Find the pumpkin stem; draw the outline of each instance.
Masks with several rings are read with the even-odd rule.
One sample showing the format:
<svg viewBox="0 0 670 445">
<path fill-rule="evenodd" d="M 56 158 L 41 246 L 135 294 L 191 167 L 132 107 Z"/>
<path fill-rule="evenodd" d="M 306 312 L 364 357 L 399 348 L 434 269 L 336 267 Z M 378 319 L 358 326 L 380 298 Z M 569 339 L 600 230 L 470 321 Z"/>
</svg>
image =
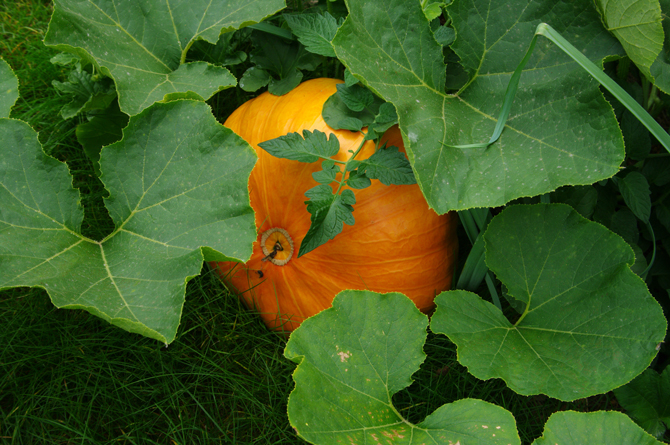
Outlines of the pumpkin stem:
<svg viewBox="0 0 670 445">
<path fill-rule="evenodd" d="M 269 261 L 273 264 L 280 266 L 287 264 L 290 260 L 293 253 L 294 247 L 292 239 L 286 230 L 281 228 L 276 227 L 268 230 L 263 233 L 261 239 L 261 248 L 265 256 L 261 261 Z"/>
</svg>

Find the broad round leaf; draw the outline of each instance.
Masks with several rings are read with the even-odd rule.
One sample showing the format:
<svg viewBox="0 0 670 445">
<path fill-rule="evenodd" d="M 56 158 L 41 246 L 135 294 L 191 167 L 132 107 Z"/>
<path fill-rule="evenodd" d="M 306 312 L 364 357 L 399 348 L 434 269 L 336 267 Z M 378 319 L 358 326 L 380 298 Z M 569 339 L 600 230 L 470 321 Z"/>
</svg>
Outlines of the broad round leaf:
<svg viewBox="0 0 670 445">
<path fill-rule="evenodd" d="M 417 180 L 430 206 L 439 213 L 476 207 L 495 207 L 519 197 L 546 193 L 563 185 L 589 184 L 615 174 L 624 156 L 621 133 L 610 107 L 598 89 L 598 83 L 549 41 L 541 38 L 522 76 L 507 124 L 499 140 L 486 149 L 457 148 L 453 146 L 487 142 L 492 135 L 510 77 L 524 56 L 538 24 L 544 21 L 557 30 L 590 59 L 598 63 L 605 57 L 622 51 L 618 43 L 601 25 L 597 12 L 589 2 L 556 3 L 552 0 L 491 2 L 487 0 L 456 0 L 447 9 L 457 36 L 452 47 L 470 77 L 469 83 L 456 95 L 445 94 L 445 68 L 442 46 L 437 43 L 419 3 L 400 0 L 346 0 L 350 14 L 333 40 L 336 53 L 350 71 L 365 84 L 395 106 L 409 159 L 417 175 Z"/>
<path fill-rule="evenodd" d="M 572 411 L 556 412 L 551 416 L 545 425 L 543 436 L 534 441 L 532 445 L 582 445 L 586 444 L 595 445 L 633 444 L 638 445 L 658 445 L 662 444 L 643 430 L 622 413 L 614 411 L 607 412 L 603 411 L 588 413 L 580 413 Z"/>
<path fill-rule="evenodd" d="M 100 161 L 102 180 L 110 195 L 105 203 L 116 225 L 115 231 L 99 243 L 79 234 L 83 212 L 66 165 L 44 154 L 34 131 L 26 123 L 6 119 L 0 120 L 0 139 L 4 141 L 0 155 L 0 289 L 22 286 L 38 286 L 46 289 L 56 307 L 84 309 L 118 326 L 169 343 L 175 338 L 183 304 L 186 282 L 200 271 L 203 260 L 248 259 L 256 233 L 246 185 L 256 158 L 248 144 L 228 129 L 217 123 L 208 106 L 202 102 L 178 101 L 165 104 L 157 104 L 131 119 L 122 141 L 103 148 Z"/>
<path fill-rule="evenodd" d="M 629 416 L 650 434 L 658 438 L 663 438 L 668 425 L 670 425 L 670 368 L 666 367 L 660 375 L 652 369 L 648 369 L 626 385 L 614 390 L 617 400 L 624 408 Z"/>
<path fill-rule="evenodd" d="M 647 367 L 657 352 L 656 347 L 665 337 L 666 323 L 661 307 L 649 293 L 643 281 L 630 270 L 635 260 L 632 250 L 625 241 L 599 224 L 588 221 L 567 205 L 510 206 L 491 221 L 484 236 L 486 244 L 486 263 L 507 288 L 509 295 L 526 308 L 514 325 L 494 306 L 471 292 L 455 291 L 442 293 L 436 300 L 438 308 L 432 319 L 431 330 L 445 334 L 458 345 L 458 360 L 480 379 L 503 378 L 514 391 L 525 395 L 542 394 L 568 401 L 609 391 L 630 381 Z"/>
<path fill-rule="evenodd" d="M 137 0 L 122 2 L 111 0 L 60 0 L 55 2 L 54 11 L 44 43 L 64 51 L 74 52 L 85 58 L 92 58 L 105 74 L 113 78 L 116 84 L 121 110 L 132 116 L 169 94 L 192 92 L 206 99 L 221 90 L 236 84 L 236 78 L 226 69 L 203 62 L 183 63 L 187 52 L 194 41 L 203 39 L 213 44 L 217 42 L 220 33 L 258 22 L 285 6 L 282 0 L 237 0 L 225 2 L 212 2 L 208 0 L 193 0 L 186 2 L 171 0 L 157 2 L 152 0 Z"/>
<path fill-rule="evenodd" d="M 664 34 L 661 22 L 661 10 L 658 0 L 596 0 L 595 3 L 601 15 L 603 22 L 608 30 L 620 41 L 631 60 L 637 65 L 643 75 L 652 80 L 650 69 L 663 47 Z"/>
<path fill-rule="evenodd" d="M 399 444 L 437 443 L 483 444 L 520 444 L 513 415 L 502 408 L 480 400 L 466 399 L 442 406 L 416 426 L 403 419 L 392 403 L 392 395 L 411 384 L 411 376 L 425 359 L 422 347 L 426 339 L 427 319 L 408 298 L 399 293 L 379 294 L 367 291 L 350 291 L 337 294 L 332 307 L 306 320 L 291 336 L 285 350 L 285 356 L 299 364 L 293 376 L 296 386 L 288 399 L 289 420 L 300 436 L 314 444 L 351 443 L 379 443 L 387 441 Z"/>
</svg>

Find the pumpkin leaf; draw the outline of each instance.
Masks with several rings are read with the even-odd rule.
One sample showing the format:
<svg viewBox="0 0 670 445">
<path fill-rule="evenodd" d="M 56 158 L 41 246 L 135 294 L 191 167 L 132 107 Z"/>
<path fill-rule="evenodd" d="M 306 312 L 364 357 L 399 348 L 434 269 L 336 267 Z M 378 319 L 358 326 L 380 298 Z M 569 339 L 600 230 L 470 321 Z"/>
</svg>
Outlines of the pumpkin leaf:
<svg viewBox="0 0 670 445">
<path fill-rule="evenodd" d="M 670 15 L 670 0 L 659 0 L 662 16 L 662 25 L 664 34 L 663 47 L 649 70 L 654 78 L 655 85 L 665 93 L 670 93 L 670 21 L 668 18 Z"/>
<path fill-rule="evenodd" d="M 310 13 L 293 15 L 287 14 L 283 16 L 287 23 L 293 33 L 309 52 L 327 57 L 336 57 L 331 42 L 343 20 L 336 20 L 328 11 L 321 14 L 314 14 Z"/>
<path fill-rule="evenodd" d="M 337 84 L 337 93 L 344 104 L 351 110 L 355 112 L 360 112 L 372 105 L 375 100 L 374 95 L 366 88 L 359 84 L 357 84 L 350 86 L 346 86 L 346 84 Z"/>
<path fill-rule="evenodd" d="M 358 169 L 359 173 L 364 173 L 369 179 L 377 179 L 385 185 L 389 185 L 394 184 L 398 185 L 409 184 L 415 184 L 416 182 L 411 166 L 404 153 L 399 152 L 397 147 L 393 146 L 386 148 L 382 148 L 378 150 L 371 156 L 363 161 Z"/>
<path fill-rule="evenodd" d="M 251 52 L 250 59 L 257 67 L 271 74 L 271 78 L 269 82 L 269 91 L 276 95 L 284 95 L 293 89 L 301 82 L 303 75 L 301 69 L 313 70 L 321 63 L 322 58 L 307 51 L 304 45 L 296 41 L 288 41 L 271 34 L 254 30 L 250 36 L 255 49 Z"/>
<path fill-rule="evenodd" d="M 354 225 L 353 206 L 356 201 L 354 193 L 350 190 L 343 190 L 341 194 L 335 194 L 330 186 L 321 184 L 309 190 L 304 194 L 310 199 L 304 202 L 307 204 L 307 210 L 311 215 L 311 224 L 309 229 L 301 243 L 298 256 L 301 256 L 324 244 L 333 238 L 343 230 L 343 223 L 350 225 Z"/>
<path fill-rule="evenodd" d="M 387 131 L 390 128 L 398 123 L 398 117 L 394 106 L 388 102 L 384 102 L 379 108 L 379 112 L 375 117 L 374 122 L 370 125 L 370 129 L 376 133 L 380 135 Z"/>
<path fill-rule="evenodd" d="M 271 78 L 268 84 L 268 90 L 271 94 L 278 95 L 283 95 L 287 93 L 300 84 L 302 80 L 303 76 L 302 72 L 298 69 L 294 69 L 279 79 Z"/>
<path fill-rule="evenodd" d="M 359 80 L 351 74 L 351 72 L 347 69 L 345 69 L 344 73 L 344 77 L 345 85 L 349 87 L 358 83 L 359 83 Z"/>
<path fill-rule="evenodd" d="M 0 59 L 0 118 L 8 118 L 10 114 L 11 109 L 18 98 L 18 90 L 19 82 L 8 63 L 1 58 Z"/>
<path fill-rule="evenodd" d="M 544 394 L 567 401 L 609 391 L 628 382 L 646 368 L 657 353 L 656 347 L 665 337 L 666 323 L 660 304 L 649 294 L 645 283 L 629 269 L 635 262 L 634 254 L 625 241 L 599 224 L 586 220 L 565 204 L 509 206 L 491 221 L 484 235 L 486 247 L 486 264 L 506 287 L 510 296 L 526 305 L 521 317 L 512 323 L 494 305 L 467 291 L 444 292 L 435 299 L 438 307 L 432 319 L 431 330 L 445 334 L 458 346 L 458 360 L 480 379 L 500 377 L 516 392 L 523 395 Z"/>
<path fill-rule="evenodd" d="M 251 254 L 256 232 L 246 184 L 257 157 L 249 145 L 230 130 L 220 125 L 204 102 L 177 101 L 156 104 L 130 119 L 122 140 L 103 149 L 100 157 L 101 179 L 109 193 L 105 203 L 116 229 L 100 242 L 80 235 L 83 213 L 78 190 L 74 189 L 67 166 L 44 153 L 34 130 L 20 120 L 0 119 L 0 201 L 0 290 L 24 285 L 45 288 L 56 307 L 86 310 L 124 329 L 169 343 L 175 338 L 184 300 L 186 283 L 201 270 L 203 260 L 246 260 Z"/>
<path fill-rule="evenodd" d="M 204 40 L 196 40 L 190 50 L 188 56 L 189 59 L 200 60 L 216 65 L 225 66 L 231 66 L 239 64 L 247 60 L 248 54 L 238 48 L 247 42 L 252 30 L 249 28 L 243 28 L 239 30 L 220 34 L 220 35 L 215 45 Z"/>
<path fill-rule="evenodd" d="M 228 70 L 202 62 L 184 63 L 188 50 L 196 40 L 203 39 L 211 43 L 217 43 L 219 34 L 260 21 L 285 6 L 282 0 L 212 2 L 205 0 L 197 0 L 184 3 L 171 0 L 160 2 L 145 0 L 128 2 L 121 5 L 112 0 L 99 0 L 84 2 L 76 0 L 61 0 L 56 3 L 44 44 L 60 50 L 74 53 L 86 58 L 92 58 L 103 74 L 113 78 L 116 85 L 121 110 L 130 115 L 136 114 L 170 93 L 191 91 L 206 99 L 221 90 L 236 84 L 236 79 Z"/>
<path fill-rule="evenodd" d="M 428 21 L 432 21 L 438 17 L 442 14 L 442 8 L 446 6 L 446 2 L 439 0 L 429 0 L 425 1 L 422 1 L 422 5 L 424 13 Z"/>
<path fill-rule="evenodd" d="M 585 218 L 590 219 L 594 213 L 598 199 L 598 192 L 593 186 L 589 185 L 585 186 L 577 186 L 563 187 L 551 193 L 551 202 L 568 204 Z"/>
<path fill-rule="evenodd" d="M 276 157 L 299 161 L 300 162 L 311 163 L 323 158 L 327 159 L 337 154 L 340 148 L 339 142 L 336 136 L 332 135 L 330 137 L 317 129 L 313 132 L 304 129 L 302 137 L 299 133 L 290 133 L 286 135 L 257 144 L 272 155 Z"/>
<path fill-rule="evenodd" d="M 509 118 L 499 140 L 486 149 L 460 148 L 456 146 L 487 142 L 493 133 L 511 74 L 519 64 L 538 24 L 547 22 L 591 59 L 600 64 L 605 57 L 623 53 L 620 45 L 601 25 L 598 13 L 589 2 L 559 3 L 549 0 L 536 0 L 530 8 L 527 1 L 492 3 L 487 0 L 456 0 L 446 8 L 457 36 L 451 47 L 470 78 L 456 95 L 445 94 L 446 70 L 442 46 L 435 40 L 429 23 L 419 3 L 400 0 L 345 0 L 350 13 L 333 40 L 337 56 L 351 72 L 375 93 L 395 106 L 408 157 L 417 176 L 417 181 L 430 206 L 439 213 L 476 207 L 496 207 L 519 197 L 543 194 L 564 185 L 589 184 L 616 174 L 624 156 L 621 134 L 609 104 L 605 101 L 595 81 L 549 40 L 540 39 L 523 73 Z"/>
<path fill-rule="evenodd" d="M 663 48 L 664 34 L 662 24 L 661 10 L 658 0 L 596 0 L 595 4 L 602 17 L 602 21 L 607 29 L 620 41 L 630 59 L 636 64 L 642 74 L 649 79 L 654 80 L 649 70 Z"/>
<path fill-rule="evenodd" d="M 399 293 L 379 294 L 368 291 L 347 290 L 335 296 L 332 307 L 306 320 L 292 333 L 284 352 L 285 357 L 299 364 L 293 375 L 295 387 L 289 397 L 288 406 L 289 421 L 301 437 L 314 444 L 349 443 L 380 443 L 384 441 L 400 444 L 437 443 L 442 444 L 453 443 L 520 444 L 513 415 L 502 408 L 480 400 L 466 399 L 441 406 L 416 426 L 403 418 L 393 405 L 392 396 L 412 383 L 411 377 L 419 368 L 426 356 L 422 349 L 427 336 L 426 328 L 428 320 L 407 297 Z"/>
<path fill-rule="evenodd" d="M 648 222 L 651 212 L 651 206 L 650 187 L 644 175 L 636 171 L 632 171 L 622 178 L 612 177 L 618 187 L 627 206 L 635 215 L 638 218 L 644 222 Z"/>
<path fill-rule="evenodd" d="M 267 71 L 262 69 L 255 66 L 252 66 L 245 71 L 242 76 L 239 82 L 239 86 L 245 91 L 250 92 L 256 91 L 261 88 L 267 85 L 272 80 L 272 76 Z"/>
<path fill-rule="evenodd" d="M 350 87 L 345 84 L 337 84 L 337 92 L 327 99 L 323 107 L 322 115 L 325 122 L 333 129 L 344 129 L 352 131 L 359 131 L 363 128 L 373 124 L 382 104 L 386 102 L 375 96 L 366 88 L 359 84 L 354 84 Z M 385 109 L 382 119 L 387 120 L 389 111 Z"/>
<path fill-rule="evenodd" d="M 652 369 L 648 369 L 629 383 L 613 390 L 618 401 L 630 417 L 648 433 L 659 439 L 663 438 L 670 421 L 670 368 L 666 367 L 660 375 Z"/>
<path fill-rule="evenodd" d="M 534 441 L 532 445 L 549 445 L 618 444 L 655 445 L 663 444 L 651 436 L 634 423 L 624 414 L 614 411 L 602 411 L 587 413 L 580 413 L 572 411 L 563 411 L 552 414 L 545 425 L 543 435 Z"/>
<path fill-rule="evenodd" d="M 91 74 L 82 68 L 80 64 L 77 64 L 76 68 L 69 73 L 68 82 L 61 82 L 54 80 L 52 83 L 55 88 L 62 92 L 73 96 L 72 101 L 61 109 L 61 116 L 65 119 L 70 119 L 80 113 L 98 109 L 101 110 L 107 108 L 117 96 L 116 91 L 110 79 L 103 77 L 97 80 L 93 80 Z"/>
</svg>

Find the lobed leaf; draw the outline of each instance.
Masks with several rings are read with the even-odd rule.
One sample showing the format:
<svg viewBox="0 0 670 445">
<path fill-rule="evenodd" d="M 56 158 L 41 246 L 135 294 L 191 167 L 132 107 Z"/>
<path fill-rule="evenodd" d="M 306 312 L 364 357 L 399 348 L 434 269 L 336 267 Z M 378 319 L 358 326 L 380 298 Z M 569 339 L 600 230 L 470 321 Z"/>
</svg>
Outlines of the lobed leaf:
<svg viewBox="0 0 670 445">
<path fill-rule="evenodd" d="M 520 444 L 513 415 L 502 408 L 480 400 L 466 399 L 440 407 L 416 426 L 404 419 L 393 405 L 392 396 L 412 383 L 411 378 L 425 358 L 422 347 L 426 339 L 427 319 L 408 298 L 399 293 L 379 294 L 368 291 L 346 290 L 336 296 L 332 307 L 308 319 L 291 335 L 284 352 L 285 357 L 299 364 L 293 375 L 295 388 L 289 397 L 288 412 L 290 423 L 305 440 L 317 444 L 346 443 L 378 443 L 387 442 L 396 444 L 449 443 Z"/>
<path fill-rule="evenodd" d="M 105 204 L 115 224 L 114 232 L 99 242 L 80 235 L 83 212 L 78 191 L 74 189 L 66 165 L 44 154 L 34 131 L 24 122 L 0 118 L 0 139 L 4 140 L 0 153 L 0 289 L 23 286 L 37 286 L 46 289 L 56 307 L 84 309 L 122 328 L 168 343 L 174 340 L 181 314 L 187 280 L 200 272 L 203 260 L 247 260 L 256 234 L 246 185 L 256 158 L 248 144 L 228 129 L 217 123 L 208 106 L 201 102 L 177 101 L 153 106 L 132 118 L 123 133 L 125 139 L 103 149 L 100 160 L 101 178 L 109 194 Z"/>
<path fill-rule="evenodd" d="M 411 166 L 404 153 L 399 152 L 397 147 L 389 147 L 378 150 L 371 156 L 363 161 L 359 169 L 360 172 L 364 172 L 366 176 L 372 179 L 377 179 L 385 185 L 392 185 L 415 184 L 416 182 Z"/>
<path fill-rule="evenodd" d="M 486 246 L 486 263 L 508 290 L 508 295 L 524 305 L 521 317 L 512 323 L 494 306 L 470 292 L 460 291 L 444 292 L 436 298 L 438 308 L 432 319 L 431 330 L 446 334 L 458 347 L 458 360 L 480 379 L 503 378 L 511 389 L 523 395 L 544 394 L 567 401 L 609 391 L 628 382 L 644 370 L 657 353 L 656 347 L 664 338 L 667 324 L 659 304 L 649 293 L 643 281 L 630 270 L 636 258 L 625 241 L 599 224 L 586 220 L 565 204 L 508 207 L 491 221 L 484 235 Z"/>
<path fill-rule="evenodd" d="M 355 221 L 353 215 L 353 206 L 356 201 L 354 193 L 350 190 L 343 190 L 341 194 L 334 194 L 331 186 L 322 184 L 309 190 L 304 194 L 310 199 L 305 202 L 307 205 L 307 210 L 311 216 L 311 225 L 300 246 L 299 257 L 326 243 L 342 231 L 344 224 L 353 225 Z"/>
<path fill-rule="evenodd" d="M 409 159 L 417 175 L 417 180 L 430 206 L 439 213 L 476 207 L 496 207 L 519 197 L 546 193 L 566 184 L 589 184 L 615 174 L 624 156 L 621 134 L 610 107 L 602 96 L 597 83 L 549 41 L 540 41 L 523 74 L 509 120 L 499 141 L 485 149 L 461 148 L 457 146 L 488 141 L 494 129 L 509 79 L 523 57 L 538 24 L 544 22 L 551 24 L 592 60 L 600 63 L 604 58 L 622 51 L 618 44 L 601 25 L 597 13 L 589 2 L 556 3 L 551 0 L 496 2 L 484 0 L 456 0 L 447 9 L 458 37 L 452 46 L 470 79 L 456 96 L 444 93 L 446 78 L 442 46 L 436 42 L 419 3 L 400 0 L 346 0 L 350 13 L 332 42 L 338 57 L 353 74 L 376 93 L 395 106 Z"/>
<path fill-rule="evenodd" d="M 196 0 L 187 2 L 142 0 L 118 3 L 114 0 L 60 0 L 56 2 L 44 43 L 63 51 L 73 52 L 85 58 L 92 58 L 103 74 L 112 77 L 116 84 L 121 111 L 133 116 L 170 93 L 183 93 L 191 91 L 206 99 L 222 89 L 235 85 L 236 80 L 228 70 L 202 62 L 183 63 L 189 48 L 199 38 L 215 44 L 221 32 L 226 32 L 260 21 L 285 6 L 282 0 L 237 0 L 213 3 L 207 0 Z"/>
<path fill-rule="evenodd" d="M 317 130 L 312 132 L 308 130 L 303 130 L 303 135 L 294 132 L 274 139 L 259 143 L 259 146 L 275 157 L 284 158 L 301 162 L 310 163 L 315 162 L 323 158 L 329 158 L 337 154 L 340 148 L 338 139 L 334 136 L 329 137 L 324 133 Z"/>
<path fill-rule="evenodd" d="M 302 69 L 314 70 L 321 62 L 322 58 L 307 51 L 303 45 L 295 41 L 288 41 L 265 32 L 253 31 L 250 37 L 255 47 L 249 59 L 256 64 L 256 68 L 275 74 L 269 78 L 269 92 L 275 95 L 282 95 L 287 93 L 297 86 L 303 78 Z"/>
<path fill-rule="evenodd" d="M 322 14 L 308 14 L 292 15 L 288 14 L 283 16 L 291 30 L 297 37 L 300 43 L 304 45 L 309 52 L 327 57 L 336 57 L 331 42 L 341 23 L 326 11 Z"/>
</svg>

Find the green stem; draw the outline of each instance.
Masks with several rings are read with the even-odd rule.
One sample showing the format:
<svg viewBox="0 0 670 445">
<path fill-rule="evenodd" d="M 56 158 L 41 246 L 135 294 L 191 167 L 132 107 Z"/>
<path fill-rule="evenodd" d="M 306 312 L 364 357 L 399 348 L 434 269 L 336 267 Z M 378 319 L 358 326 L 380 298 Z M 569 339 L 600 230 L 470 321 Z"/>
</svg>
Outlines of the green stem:
<svg viewBox="0 0 670 445">
<path fill-rule="evenodd" d="M 647 229 L 650 231 L 652 237 L 653 249 L 652 257 L 647 267 L 642 273 L 640 276 L 643 280 L 646 280 L 647 275 L 650 270 L 652 267 L 655 261 L 656 253 L 656 241 L 655 234 L 651 225 L 648 221 L 646 224 Z"/>
<path fill-rule="evenodd" d="M 363 134 L 364 139 L 363 140 L 357 149 L 352 155 L 346 162 L 338 161 L 334 161 L 345 165 L 339 183 L 337 190 L 335 193 L 336 196 L 340 193 L 341 189 L 346 181 L 345 180 L 346 173 L 348 170 L 347 168 L 349 164 L 358 154 L 360 152 L 367 141 L 365 138 L 366 134 L 361 131 L 360 133 Z"/>
</svg>

